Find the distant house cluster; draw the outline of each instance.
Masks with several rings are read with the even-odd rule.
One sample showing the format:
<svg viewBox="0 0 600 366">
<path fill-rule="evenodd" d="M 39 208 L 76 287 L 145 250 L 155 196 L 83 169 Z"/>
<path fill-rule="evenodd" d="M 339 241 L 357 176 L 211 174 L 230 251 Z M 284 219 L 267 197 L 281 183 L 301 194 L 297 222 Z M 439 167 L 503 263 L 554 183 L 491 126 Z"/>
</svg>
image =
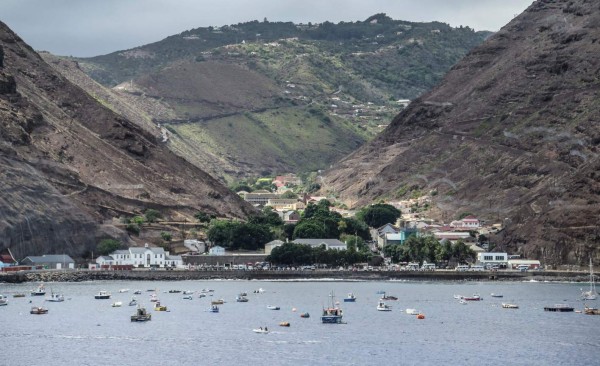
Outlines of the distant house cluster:
<svg viewBox="0 0 600 366">
<path fill-rule="evenodd" d="M 101 256 L 96 259 L 95 263 L 98 269 L 108 269 L 115 266 L 120 267 L 130 266 L 133 268 L 167 268 L 165 267 L 177 268 L 184 267 L 181 256 L 170 255 L 169 252 L 160 247 L 151 247 L 147 244 L 143 247 L 131 247 L 125 250 L 117 250 L 107 256 Z"/>
</svg>

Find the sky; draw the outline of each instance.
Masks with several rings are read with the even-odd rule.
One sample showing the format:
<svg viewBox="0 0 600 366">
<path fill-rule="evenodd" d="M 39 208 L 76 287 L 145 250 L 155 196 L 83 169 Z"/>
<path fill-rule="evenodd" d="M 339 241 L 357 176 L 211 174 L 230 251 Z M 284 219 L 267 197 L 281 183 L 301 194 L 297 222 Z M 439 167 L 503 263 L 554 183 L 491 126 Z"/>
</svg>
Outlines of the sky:
<svg viewBox="0 0 600 366">
<path fill-rule="evenodd" d="M 533 0 L 0 0 L 0 19 L 36 50 L 48 51 L 56 55 L 87 57 L 128 49 L 157 41 L 193 28 L 226 25 L 255 20 L 290 21 L 297 23 L 314 23 L 364 20 L 375 13 L 385 13 L 393 19 L 417 22 L 440 21 L 455 26 L 468 26 L 477 30 L 497 31 L 531 4 Z"/>
</svg>

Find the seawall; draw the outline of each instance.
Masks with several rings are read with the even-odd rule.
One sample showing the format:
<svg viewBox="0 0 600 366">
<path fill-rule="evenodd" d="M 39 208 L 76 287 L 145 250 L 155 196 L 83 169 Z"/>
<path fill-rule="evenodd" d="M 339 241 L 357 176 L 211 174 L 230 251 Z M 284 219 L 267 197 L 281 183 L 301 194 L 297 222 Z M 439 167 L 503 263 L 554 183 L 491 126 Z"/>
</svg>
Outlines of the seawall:
<svg viewBox="0 0 600 366">
<path fill-rule="evenodd" d="M 541 281 L 587 281 L 590 275 L 585 272 L 544 271 L 518 272 L 514 271 L 482 272 L 432 271 L 336 271 L 325 270 L 305 271 L 243 271 L 227 270 L 217 271 L 175 270 L 171 271 L 161 270 L 152 271 L 146 270 L 109 271 L 97 270 L 56 270 L 52 271 L 27 271 L 0 274 L 0 282 L 11 283 L 34 282 L 74 282 L 108 280 L 170 281 L 191 280 L 235 279 L 244 280 L 311 280 L 368 281 L 403 280 L 418 281 L 526 281 L 530 280 Z"/>
</svg>

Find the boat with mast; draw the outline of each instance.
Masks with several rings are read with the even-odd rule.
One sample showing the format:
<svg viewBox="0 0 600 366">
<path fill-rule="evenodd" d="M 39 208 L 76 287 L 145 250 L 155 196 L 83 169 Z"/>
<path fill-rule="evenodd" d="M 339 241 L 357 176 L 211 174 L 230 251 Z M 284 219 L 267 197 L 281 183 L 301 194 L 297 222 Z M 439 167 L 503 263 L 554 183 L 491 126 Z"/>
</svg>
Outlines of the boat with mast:
<svg viewBox="0 0 600 366">
<path fill-rule="evenodd" d="M 342 324 L 343 311 L 336 305 L 335 300 L 335 296 L 332 291 L 329 296 L 331 300 L 331 303 L 329 307 L 324 307 L 323 312 L 321 317 L 322 323 L 327 324 Z"/>
<path fill-rule="evenodd" d="M 596 300 L 598 294 L 595 287 L 595 281 L 593 271 L 593 269 L 592 260 L 590 256 L 589 268 L 590 266 L 590 287 L 588 291 L 583 291 L 583 289 L 581 289 L 582 293 L 581 294 L 581 299 L 584 300 Z"/>
</svg>

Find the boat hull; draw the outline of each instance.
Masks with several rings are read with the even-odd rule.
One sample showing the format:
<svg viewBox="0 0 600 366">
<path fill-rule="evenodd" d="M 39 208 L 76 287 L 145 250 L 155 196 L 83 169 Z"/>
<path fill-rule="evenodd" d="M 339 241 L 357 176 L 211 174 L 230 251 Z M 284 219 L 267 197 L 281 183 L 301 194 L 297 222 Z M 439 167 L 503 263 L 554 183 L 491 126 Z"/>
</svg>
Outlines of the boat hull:
<svg viewBox="0 0 600 366">
<path fill-rule="evenodd" d="M 354 298 L 348 298 L 344 299 L 344 302 L 354 302 L 357 300 Z"/>
<path fill-rule="evenodd" d="M 342 316 L 322 316 L 321 319 L 323 324 L 341 324 L 342 322 Z"/>
</svg>

